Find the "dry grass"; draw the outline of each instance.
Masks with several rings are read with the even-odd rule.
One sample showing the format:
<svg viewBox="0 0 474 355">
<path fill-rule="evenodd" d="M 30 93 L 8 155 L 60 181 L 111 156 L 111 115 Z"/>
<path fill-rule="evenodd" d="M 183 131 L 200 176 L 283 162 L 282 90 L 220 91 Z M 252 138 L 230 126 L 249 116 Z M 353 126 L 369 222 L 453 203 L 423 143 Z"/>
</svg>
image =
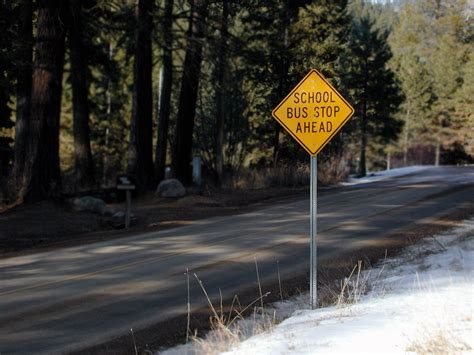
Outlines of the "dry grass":
<svg viewBox="0 0 474 355">
<path fill-rule="evenodd" d="M 337 270 L 333 270 L 329 273 L 325 273 L 323 269 L 318 277 L 320 280 L 318 283 L 318 307 L 333 307 L 331 306 L 342 307 L 360 302 L 361 297 L 376 287 L 385 268 L 385 264 L 387 256 L 387 251 L 385 251 L 385 255 L 382 261 L 382 265 L 376 276 L 372 271 L 372 264 L 367 260 L 364 261 L 360 260 L 351 268 L 341 267 Z"/>
<path fill-rule="evenodd" d="M 203 283 L 195 273 L 194 275 L 206 298 L 212 315 L 209 320 L 211 331 L 202 339 L 195 334 L 190 334 L 187 338 L 191 339 L 191 344 L 192 350 L 185 352 L 191 354 L 206 354 L 210 355 L 219 354 L 230 349 L 250 337 L 271 330 L 274 326 L 276 322 L 276 314 L 274 310 L 271 316 L 264 309 L 264 300 L 270 293 L 262 294 L 258 270 L 258 265 L 256 259 L 255 262 L 260 296 L 246 306 L 241 306 L 238 296 L 234 296 L 233 300 L 228 312 L 224 312 L 224 308 L 222 302 L 222 293 L 220 300 L 220 306 L 216 309 L 209 297 Z M 245 318 L 253 311 L 251 318 Z M 255 305 L 260 304 L 260 307 Z"/>
<path fill-rule="evenodd" d="M 357 265 L 355 265 L 348 277 L 344 278 L 341 282 L 341 289 L 336 301 L 336 306 L 339 307 L 346 305 L 353 304 L 359 302 L 361 296 L 367 292 L 369 288 L 369 273 L 365 273 L 364 275 L 361 275 L 362 267 L 362 262 L 358 261 Z"/>
<path fill-rule="evenodd" d="M 246 339 L 259 334 L 270 331 L 279 323 L 284 320 L 285 315 L 277 314 L 276 310 L 272 308 L 265 310 L 264 305 L 264 300 L 270 293 L 263 293 L 261 288 L 257 261 L 255 260 L 256 273 L 260 296 L 246 306 L 241 305 L 238 296 L 235 296 L 226 313 L 222 304 L 222 294 L 219 308 L 213 305 L 201 280 L 194 275 L 207 299 L 208 305 L 212 315 L 209 320 L 211 331 L 202 339 L 195 334 L 190 334 L 187 338 L 191 340 L 186 354 L 200 354 L 213 355 L 227 351 L 236 346 Z M 364 266 L 363 262 L 359 261 L 352 269 L 347 271 L 346 276 L 337 282 L 318 286 L 318 300 L 320 305 L 322 304 L 340 307 L 356 303 L 370 288 L 374 279 L 370 277 L 370 271 L 362 273 Z M 295 309 L 303 309 L 308 307 L 308 297 L 301 295 L 294 301 Z M 376 279 L 380 278 L 380 272 Z"/>
<path fill-rule="evenodd" d="M 265 313 L 261 314 L 257 313 L 257 308 L 254 308 L 254 316 L 249 320 L 241 320 L 237 323 L 232 323 L 230 326 L 219 322 L 212 324 L 212 331 L 204 338 L 192 336 L 193 346 L 193 352 L 196 354 L 216 355 L 229 350 L 233 347 L 238 345 L 244 340 L 253 336 L 272 330 L 276 323 L 276 319 L 270 316 Z"/>
<path fill-rule="evenodd" d="M 469 337 L 468 333 L 472 333 L 472 304 L 463 304 L 458 302 L 463 302 L 452 295 L 441 297 L 430 294 L 415 312 L 413 316 L 413 321 L 415 325 L 414 331 L 410 334 L 406 335 L 408 342 L 406 350 L 418 354 L 460 354 L 472 351 L 472 338 L 469 342 Z M 465 289 L 464 292 L 470 292 Z"/>
<path fill-rule="evenodd" d="M 275 167 L 256 169 L 248 169 L 235 174 L 224 183 L 228 187 L 242 189 L 255 189 L 267 187 L 301 187 L 309 185 L 310 177 L 310 164 L 309 163 L 289 164 L 279 165 Z M 349 172 L 349 168 L 346 161 L 341 158 L 337 158 L 318 162 L 318 181 L 324 185 L 332 185 L 346 180 Z"/>
<path fill-rule="evenodd" d="M 283 319 L 281 315 L 277 315 L 275 310 L 270 313 L 263 308 L 263 297 L 261 296 L 241 311 L 235 311 L 236 316 L 222 316 L 222 303 L 220 315 L 210 304 L 215 315 L 212 320 L 212 330 L 204 339 L 193 337 L 193 354 L 216 354 L 227 351 L 237 346 L 244 340 L 252 336 L 271 331 Z M 428 309 L 431 301 L 423 304 L 423 309 L 419 314 L 423 322 L 416 326 L 417 331 L 409 336 L 409 342 L 406 351 L 422 354 L 459 354 L 468 352 L 472 350 L 471 346 L 463 340 L 456 330 L 460 321 L 470 322 L 472 318 L 460 318 L 460 315 L 452 313 L 450 309 L 437 304 L 433 309 Z M 318 289 L 319 304 L 324 303 L 341 309 L 341 316 L 350 308 L 346 307 L 359 302 L 362 296 L 372 289 L 376 288 L 385 266 L 385 261 L 375 275 L 368 264 L 358 260 L 356 265 L 346 273 L 345 277 L 336 282 L 327 283 Z M 308 309 L 308 299 L 306 295 L 299 297 L 293 302 L 297 308 Z M 253 309 L 253 316 L 244 318 L 247 309 Z M 262 301 L 260 307 L 254 306 Z M 231 309 L 235 308 L 233 303 Z M 258 268 L 256 263 L 257 276 Z"/>
<path fill-rule="evenodd" d="M 420 354 L 433 354 L 437 355 L 458 354 L 472 350 L 472 348 L 458 337 L 449 329 L 435 328 L 437 329 L 431 329 L 426 327 L 411 343 L 406 350 Z"/>
<path fill-rule="evenodd" d="M 349 174 L 349 167 L 346 160 L 342 158 L 332 158 L 326 161 L 318 161 L 318 181 L 324 185 L 330 185 L 339 183 L 346 180 Z"/>
<path fill-rule="evenodd" d="M 285 165 L 269 168 L 256 169 L 246 170 L 236 174 L 225 183 L 229 187 L 239 189 L 257 189 L 267 187 L 300 187 L 309 185 L 310 173 L 309 164 L 299 164 L 297 165 Z"/>
</svg>

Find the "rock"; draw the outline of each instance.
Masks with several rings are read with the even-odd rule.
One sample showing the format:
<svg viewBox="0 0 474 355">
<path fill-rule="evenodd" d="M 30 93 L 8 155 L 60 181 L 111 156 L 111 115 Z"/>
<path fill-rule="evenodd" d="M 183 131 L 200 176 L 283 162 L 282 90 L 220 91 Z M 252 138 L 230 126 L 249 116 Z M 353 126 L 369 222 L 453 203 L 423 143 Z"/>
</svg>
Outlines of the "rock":
<svg viewBox="0 0 474 355">
<path fill-rule="evenodd" d="M 102 200 L 94 197 L 88 196 L 84 196 L 86 197 L 76 198 L 73 201 L 74 210 L 79 211 L 85 211 L 89 212 L 96 213 L 102 216 L 112 216 L 115 212 L 113 209 L 106 205 L 106 203 Z"/>
<path fill-rule="evenodd" d="M 176 179 L 168 179 L 161 181 L 159 185 L 156 192 L 160 197 L 181 197 L 185 196 L 186 192 L 185 188 L 184 187 L 180 181 Z"/>
<path fill-rule="evenodd" d="M 120 229 L 125 227 L 125 212 L 120 211 L 115 213 L 108 219 L 109 223 L 113 228 Z M 132 213 L 130 216 L 130 224 L 131 226 L 137 224 L 138 220 L 136 216 Z"/>
</svg>

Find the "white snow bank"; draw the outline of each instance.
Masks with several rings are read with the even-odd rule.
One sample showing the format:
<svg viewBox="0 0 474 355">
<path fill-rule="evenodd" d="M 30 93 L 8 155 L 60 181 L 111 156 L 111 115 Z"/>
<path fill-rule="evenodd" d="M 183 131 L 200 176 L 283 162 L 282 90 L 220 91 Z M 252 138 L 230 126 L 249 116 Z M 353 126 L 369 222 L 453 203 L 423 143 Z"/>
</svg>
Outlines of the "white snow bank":
<svg viewBox="0 0 474 355">
<path fill-rule="evenodd" d="M 297 311 L 270 332 L 253 337 L 242 343 L 227 354 L 287 354 L 291 353 L 332 354 L 351 354 L 374 353 L 381 354 L 418 352 L 429 353 L 436 352 L 441 353 L 468 352 L 472 350 L 474 337 L 472 324 L 474 295 L 473 291 L 474 271 L 474 220 L 464 222 L 463 226 L 449 233 L 437 236 L 407 249 L 401 257 L 386 261 L 376 287 L 357 304 L 344 307 Z M 375 278 L 381 271 L 380 267 L 370 271 L 369 282 L 376 282 Z"/>
<path fill-rule="evenodd" d="M 472 326 L 474 294 L 473 290 L 474 272 L 474 219 L 464 222 L 462 227 L 423 241 L 406 249 L 400 257 L 388 260 L 371 270 L 363 272 L 361 278 L 367 281 L 372 290 L 356 304 L 310 310 L 307 294 L 288 301 L 276 303 L 273 309 L 266 310 L 269 315 L 277 314 L 276 319 L 288 318 L 265 332 L 251 337 L 243 342 L 239 340 L 256 333 L 255 329 L 262 326 L 251 319 L 240 323 L 237 341 L 230 341 L 235 339 L 211 333 L 204 342 L 185 345 L 168 350 L 166 354 L 193 354 L 216 353 L 225 349 L 232 349 L 224 354 L 359 354 L 444 353 L 472 353 L 474 335 Z"/>
<path fill-rule="evenodd" d="M 368 172 L 366 177 L 358 178 L 350 177 L 347 182 L 342 183 L 342 185 L 354 185 L 379 181 L 393 177 L 401 176 L 422 171 L 428 168 L 430 168 L 433 166 L 428 166 L 413 166 L 393 169 L 375 172 Z"/>
</svg>

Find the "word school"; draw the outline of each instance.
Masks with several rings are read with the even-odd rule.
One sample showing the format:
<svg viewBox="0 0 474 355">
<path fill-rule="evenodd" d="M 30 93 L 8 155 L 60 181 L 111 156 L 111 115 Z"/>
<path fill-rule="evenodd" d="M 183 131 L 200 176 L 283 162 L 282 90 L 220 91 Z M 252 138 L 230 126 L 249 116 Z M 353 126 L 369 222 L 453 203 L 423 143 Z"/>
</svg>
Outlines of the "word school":
<svg viewBox="0 0 474 355">
<path fill-rule="evenodd" d="M 322 91 L 316 92 L 295 92 L 293 95 L 293 103 L 299 105 L 296 107 L 287 107 L 286 111 L 288 119 L 304 119 L 317 120 L 319 121 L 301 122 L 297 122 L 296 133 L 310 133 L 331 132 L 333 128 L 333 125 L 331 121 L 321 120 L 322 119 L 329 119 L 336 118 L 341 109 L 338 105 L 335 105 L 334 92 Z"/>
</svg>

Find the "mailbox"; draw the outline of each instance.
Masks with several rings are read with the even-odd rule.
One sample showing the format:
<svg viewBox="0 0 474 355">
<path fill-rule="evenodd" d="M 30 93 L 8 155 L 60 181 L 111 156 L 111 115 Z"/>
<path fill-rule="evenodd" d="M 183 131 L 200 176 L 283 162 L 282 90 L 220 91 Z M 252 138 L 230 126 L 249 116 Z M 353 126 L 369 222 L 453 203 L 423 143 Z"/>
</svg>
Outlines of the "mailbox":
<svg viewBox="0 0 474 355">
<path fill-rule="evenodd" d="M 136 182 L 135 178 L 131 175 L 125 174 L 117 176 L 116 187 L 119 190 L 125 190 L 126 200 L 125 223 L 125 229 L 129 228 L 130 224 L 131 213 L 132 191 L 136 189 Z"/>
<path fill-rule="evenodd" d="M 135 178 L 131 175 L 125 174 L 123 174 L 118 176 L 116 182 L 116 186 L 118 190 L 134 190 L 136 189 L 136 185 Z"/>
</svg>

